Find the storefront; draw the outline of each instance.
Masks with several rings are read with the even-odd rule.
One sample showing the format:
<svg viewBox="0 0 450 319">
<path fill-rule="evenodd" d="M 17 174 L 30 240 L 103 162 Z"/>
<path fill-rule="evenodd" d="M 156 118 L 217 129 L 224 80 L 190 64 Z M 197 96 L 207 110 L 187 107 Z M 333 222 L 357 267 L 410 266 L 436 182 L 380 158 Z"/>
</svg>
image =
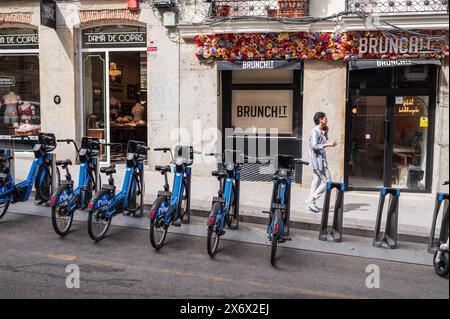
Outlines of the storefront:
<svg viewBox="0 0 450 319">
<path fill-rule="evenodd" d="M 127 141 L 132 140 L 147 142 L 147 118 L 146 114 L 147 104 L 147 57 L 146 50 L 147 36 L 145 27 L 121 25 L 109 25 L 83 29 L 81 33 L 81 49 L 80 62 L 82 71 L 81 82 L 83 108 L 82 106 L 83 132 L 88 136 L 93 136 L 108 143 L 119 143 L 122 147 L 110 147 L 103 149 L 103 161 L 108 162 L 124 161 L 125 157 Z"/>
<path fill-rule="evenodd" d="M 40 131 L 41 125 L 39 62 L 39 41 L 38 30 L 31 28 L 0 28 L 0 96 L 1 100 L 0 115 L 0 139 L 4 145 L 8 143 L 12 136 L 36 136 Z M 14 139 L 15 149 L 20 150 L 28 142 L 21 142 L 20 139 Z"/>
<path fill-rule="evenodd" d="M 266 157 L 277 153 L 290 154 L 301 158 L 301 132 L 302 102 L 301 95 L 302 73 L 302 62 L 272 61 L 258 61 L 232 62 L 220 61 L 217 66 L 221 73 L 222 83 L 222 105 L 223 109 L 222 128 L 231 128 L 231 131 L 223 130 L 223 147 L 243 150 L 246 155 L 257 157 Z M 258 181 L 270 181 L 274 170 L 269 164 L 249 163 L 243 166 L 241 175 L 243 180 Z M 301 182 L 301 171 L 296 171 L 296 181 Z"/>
<path fill-rule="evenodd" d="M 245 152 L 249 153 L 249 140 L 258 139 L 255 155 L 271 153 L 267 136 L 262 136 L 250 131 L 277 129 L 278 153 L 285 153 L 308 158 L 308 139 L 314 112 L 325 111 L 329 116 L 333 139 L 338 140 L 338 150 L 330 150 L 328 158 L 335 179 L 344 181 L 350 189 L 375 190 L 382 186 L 393 187 L 416 192 L 431 192 L 433 185 L 433 169 L 441 163 L 435 160 L 436 139 L 441 133 L 435 131 L 438 96 L 443 87 L 439 81 L 442 70 L 441 61 L 448 58 L 448 31 L 385 32 L 375 31 L 361 32 L 353 31 L 339 34 L 328 32 L 302 32 L 201 35 L 196 38 L 198 60 L 204 63 L 215 63 L 221 74 L 221 98 L 222 132 L 231 127 L 233 133 L 225 136 L 224 141 L 232 137 L 234 141 L 233 147 L 239 148 L 238 141 L 243 140 Z M 245 176 L 249 180 L 268 180 L 273 169 L 250 168 L 255 176 Z M 298 172 L 295 181 L 308 183 L 308 176 Z M 298 68 L 280 67 L 276 65 L 298 65 Z M 237 132 L 247 131 L 244 135 Z"/>
<path fill-rule="evenodd" d="M 351 189 L 375 189 L 381 186 L 393 187 L 415 191 L 431 191 L 431 186 L 436 102 L 439 68 L 442 63 L 438 60 L 405 60 L 389 62 L 376 60 L 363 60 L 349 63 L 349 98 L 347 106 L 346 145 L 346 181 Z"/>
</svg>

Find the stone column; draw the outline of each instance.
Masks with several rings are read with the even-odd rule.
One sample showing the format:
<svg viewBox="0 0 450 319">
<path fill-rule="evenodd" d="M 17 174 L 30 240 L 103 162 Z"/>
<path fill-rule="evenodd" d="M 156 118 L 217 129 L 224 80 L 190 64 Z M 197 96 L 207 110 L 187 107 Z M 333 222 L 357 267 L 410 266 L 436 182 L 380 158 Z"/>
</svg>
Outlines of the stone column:
<svg viewBox="0 0 450 319">
<path fill-rule="evenodd" d="M 338 144 L 336 148 L 327 148 L 327 156 L 332 180 L 338 182 L 342 182 L 344 177 L 345 133 L 346 88 L 346 65 L 344 61 L 311 61 L 304 62 L 304 87 L 303 104 L 302 157 L 309 160 L 309 138 L 311 130 L 314 126 L 313 117 L 316 112 L 321 111 L 326 112 L 329 122 L 329 126 L 330 130 L 329 135 L 330 139 L 335 140 Z M 310 165 L 303 169 L 303 174 L 302 178 L 304 186 L 310 186 L 312 179 L 312 169 Z"/>
</svg>

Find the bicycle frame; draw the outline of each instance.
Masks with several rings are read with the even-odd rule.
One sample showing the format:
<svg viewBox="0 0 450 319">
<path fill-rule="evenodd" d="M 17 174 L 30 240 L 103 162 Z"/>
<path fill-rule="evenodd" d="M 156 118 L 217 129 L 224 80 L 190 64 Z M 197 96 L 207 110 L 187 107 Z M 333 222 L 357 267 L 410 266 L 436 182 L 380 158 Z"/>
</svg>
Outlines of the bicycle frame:
<svg viewBox="0 0 450 319">
<path fill-rule="evenodd" d="M 173 169 L 174 177 L 173 185 L 172 189 L 173 191 L 170 196 L 170 199 L 163 202 L 163 203 L 158 211 L 155 216 L 157 220 L 164 217 L 164 222 L 167 227 L 173 219 L 175 220 L 179 216 L 180 202 L 181 204 L 180 198 L 182 198 L 185 188 L 183 184 L 183 179 L 188 180 L 191 173 L 191 167 L 184 167 L 181 165 L 177 166 Z M 166 196 L 170 190 L 168 185 L 166 181 L 165 187 L 164 185 Z M 167 181 L 167 172 L 165 172 L 165 180 Z M 175 212 L 175 214 L 172 213 Z"/>
<path fill-rule="evenodd" d="M 122 212 L 124 208 L 124 203 L 127 202 L 130 195 L 131 190 L 133 190 L 136 186 L 136 179 L 132 178 L 136 172 L 135 171 L 136 167 L 129 167 L 127 166 L 123 183 L 122 190 L 118 193 L 113 192 L 112 196 L 109 200 L 109 202 L 104 215 L 107 218 L 111 218 L 118 214 Z M 143 170 L 143 163 L 139 162 L 137 169 L 139 170 Z"/>
<path fill-rule="evenodd" d="M 34 159 L 28 175 L 26 180 L 15 184 L 15 183 L 10 172 L 8 175 L 9 182 L 1 188 L 0 195 L 0 203 L 3 203 L 7 201 L 15 202 L 22 201 L 26 201 L 30 198 L 31 191 L 35 182 L 40 168 L 44 163 L 44 161 L 52 159 L 50 154 L 46 154 L 42 157 L 38 157 Z M 45 171 L 41 175 L 37 185 L 41 186 L 43 182 L 47 172 Z M 24 194 L 18 194 L 16 189 L 25 190 Z"/>
<path fill-rule="evenodd" d="M 215 225 L 218 227 L 219 231 L 223 231 L 225 227 L 225 217 L 229 212 L 234 199 L 235 183 L 238 183 L 240 180 L 240 171 L 234 171 L 230 175 L 229 171 L 225 178 L 221 179 L 220 183 L 219 198 L 213 198 L 213 204 L 220 201 L 220 198 L 223 196 L 224 201 L 221 206 L 216 216 L 216 221 L 211 219 L 215 217 L 211 214 L 209 224 L 211 225 Z"/>
<path fill-rule="evenodd" d="M 55 197 L 55 201 L 51 206 L 58 206 L 62 205 L 68 208 L 65 210 L 71 211 L 82 207 L 78 207 L 78 203 L 84 203 L 85 201 L 83 189 L 87 185 L 88 185 L 91 179 L 91 175 L 89 173 L 89 165 L 92 164 L 95 166 L 99 164 L 97 158 L 91 158 L 89 162 L 84 162 L 80 164 L 80 168 L 78 182 L 78 187 L 73 191 L 70 190 L 70 188 L 63 184 L 60 187 L 63 189 L 58 189 Z M 81 200 L 77 203 L 76 199 L 81 195 Z M 63 205 L 66 200 L 68 202 L 64 205 Z M 69 180 L 70 183 L 73 180 Z"/>
<path fill-rule="evenodd" d="M 270 240 L 274 235 L 281 239 L 284 235 L 286 226 L 285 223 L 286 215 L 289 214 L 290 204 L 290 190 L 292 182 L 291 177 L 287 177 L 281 180 L 274 178 L 274 186 L 271 204 L 270 216 L 271 216 L 267 231 L 268 237 Z M 282 223 L 276 220 L 275 212 L 278 208 L 282 214 Z"/>
</svg>

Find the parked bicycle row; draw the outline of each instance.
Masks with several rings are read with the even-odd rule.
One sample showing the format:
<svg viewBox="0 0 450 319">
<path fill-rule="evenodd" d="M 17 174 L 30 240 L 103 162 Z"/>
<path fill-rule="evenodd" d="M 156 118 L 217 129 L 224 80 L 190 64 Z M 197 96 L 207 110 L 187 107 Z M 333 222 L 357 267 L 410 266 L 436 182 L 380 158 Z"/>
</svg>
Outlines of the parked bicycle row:
<svg viewBox="0 0 450 319">
<path fill-rule="evenodd" d="M 115 164 L 99 168 L 99 155 L 101 146 L 108 147 L 115 143 L 104 143 L 94 137 L 82 137 L 80 148 L 75 141 L 70 139 L 57 140 L 53 133 L 40 133 L 33 148 L 34 158 L 26 180 L 16 183 L 11 172 L 10 165 L 13 158 L 8 150 L 4 150 L 0 158 L 0 220 L 6 213 L 11 204 L 27 201 L 34 186 L 39 204 L 50 202 L 52 224 L 56 233 L 61 236 L 69 234 L 76 210 L 88 210 L 88 234 L 92 240 L 99 241 L 105 238 L 114 217 L 122 213 L 129 215 L 141 216 L 144 194 L 144 162 L 150 149 L 142 142 L 130 140 L 127 145 L 126 168 L 122 188 L 117 191 L 114 176 L 116 169 Z M 195 154 L 201 154 L 189 146 L 177 145 L 173 151 L 169 148 L 155 148 L 154 151 L 170 153 L 171 161 L 166 165 L 158 165 L 154 168 L 164 176 L 164 185 L 152 206 L 149 214 L 150 222 L 149 236 L 152 247 L 159 249 L 163 247 L 170 226 L 180 227 L 182 223 L 190 223 L 190 205 L 192 166 Z M 207 252 L 212 258 L 217 252 L 220 239 L 225 233 L 225 227 L 236 231 L 239 226 L 240 171 L 248 157 L 236 150 L 227 150 L 223 153 L 210 153 L 204 155 L 216 157 L 221 164 L 221 169 L 211 173 L 220 182 L 217 196 L 213 197 L 211 210 L 207 222 Z M 251 158 L 255 160 L 275 160 L 277 168 L 273 178 L 273 190 L 271 196 L 267 236 L 271 243 L 271 263 L 275 266 L 277 245 L 289 240 L 289 214 L 290 192 L 295 165 L 309 165 L 306 161 L 287 155 L 280 155 L 273 158 Z M 73 144 L 77 154 L 77 160 L 80 165 L 77 188 L 70 172 L 71 160 L 55 160 L 51 153 L 56 149 L 58 143 Z M 168 174 L 174 173 L 173 184 L 170 188 Z M 107 183 L 101 184 L 101 173 L 107 177 Z M 53 174 L 58 184 L 52 192 Z M 61 169 L 65 176 L 61 178 Z"/>
</svg>

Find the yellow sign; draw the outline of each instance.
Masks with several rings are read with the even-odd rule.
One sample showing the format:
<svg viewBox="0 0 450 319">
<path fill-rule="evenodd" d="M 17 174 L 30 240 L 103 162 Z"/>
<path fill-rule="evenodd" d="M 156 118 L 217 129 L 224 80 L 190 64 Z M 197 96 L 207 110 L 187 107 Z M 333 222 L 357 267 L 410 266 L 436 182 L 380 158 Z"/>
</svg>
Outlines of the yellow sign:
<svg viewBox="0 0 450 319">
<path fill-rule="evenodd" d="M 420 127 L 428 127 L 428 117 L 426 116 L 421 116 L 420 119 Z"/>
</svg>

